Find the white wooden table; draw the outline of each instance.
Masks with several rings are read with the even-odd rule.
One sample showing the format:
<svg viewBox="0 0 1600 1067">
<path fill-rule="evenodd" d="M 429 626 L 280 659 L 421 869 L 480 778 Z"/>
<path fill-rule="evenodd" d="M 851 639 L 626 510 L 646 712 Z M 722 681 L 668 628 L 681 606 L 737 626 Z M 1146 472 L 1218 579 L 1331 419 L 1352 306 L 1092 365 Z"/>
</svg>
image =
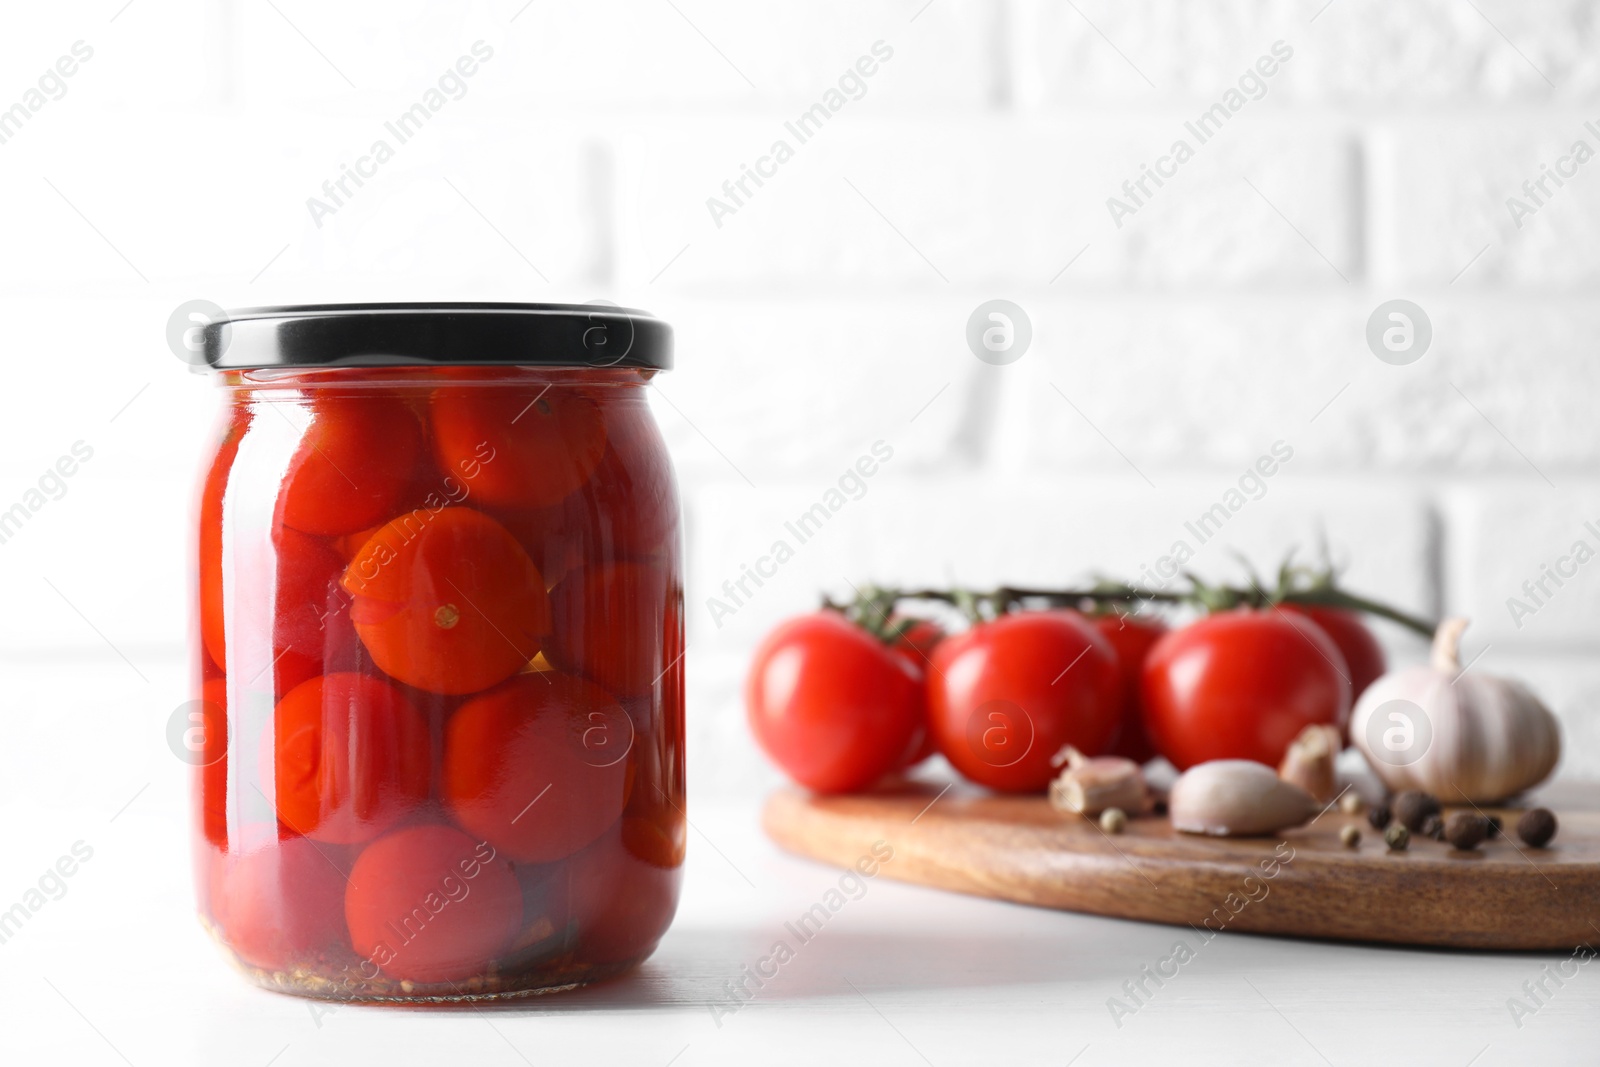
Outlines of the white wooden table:
<svg viewBox="0 0 1600 1067">
<path fill-rule="evenodd" d="M 403 1010 L 323 1005 L 255 990 L 226 966 L 192 919 L 181 817 L 142 795 L 112 823 L 100 809 L 7 805 L 5 825 L 16 831 L 0 870 L 4 906 L 18 900 L 56 854 L 81 839 L 95 852 L 0 950 L 0 1063 L 300 1065 L 577 1062 L 675 1065 L 821 1062 L 1123 1064 L 1180 1055 L 1185 1064 L 1543 1064 L 1600 1062 L 1600 967 L 1581 967 L 1518 1025 L 1506 1004 L 1561 956 L 1475 954 L 1322 944 L 1223 934 L 1151 993 L 1135 1013 L 1114 1020 L 1107 999 L 1130 1001 L 1124 987 L 1190 931 L 1024 908 L 874 880 L 804 943 L 786 926 L 839 885 L 840 871 L 782 855 L 760 836 L 753 809 L 696 808 L 684 907 L 658 953 L 634 976 L 592 989 L 493 1009 Z M 781 940 L 795 951 L 747 1001 L 729 993 Z"/>
<path fill-rule="evenodd" d="M 93 855 L 34 899 L 40 906 L 0 944 L 0 1067 L 51 1063 L 279 1067 L 314 1064 L 719 1064 L 1055 1064 L 1214 1064 L 1600 1064 L 1600 965 L 1585 965 L 1559 986 L 1545 973 L 1564 957 L 1449 952 L 1312 943 L 1222 934 L 1135 1006 L 1124 988 L 1193 931 L 1005 905 L 874 879 L 803 943 L 786 927 L 840 886 L 841 871 L 783 855 L 759 833 L 757 806 L 695 803 L 691 759 L 691 838 L 683 908 L 656 955 L 631 977 L 587 990 L 491 1009 L 409 1010 L 329 1006 L 256 990 L 226 966 L 193 917 L 188 856 L 187 773 L 167 749 L 162 731 L 184 681 L 178 662 L 129 649 L 139 673 L 115 657 L 11 659 L 0 665 L 7 691 L 0 745 L 0 914 L 20 902 L 78 841 Z M 781 940 L 794 952 L 747 1002 L 729 993 Z M 1542 979 L 1550 993 L 1534 1006 L 1523 986 Z M 1114 996 L 1139 1010 L 1114 1020 L 1107 1001 Z M 1514 1020 L 1507 1004 L 1515 996 L 1536 1011 Z"/>
</svg>

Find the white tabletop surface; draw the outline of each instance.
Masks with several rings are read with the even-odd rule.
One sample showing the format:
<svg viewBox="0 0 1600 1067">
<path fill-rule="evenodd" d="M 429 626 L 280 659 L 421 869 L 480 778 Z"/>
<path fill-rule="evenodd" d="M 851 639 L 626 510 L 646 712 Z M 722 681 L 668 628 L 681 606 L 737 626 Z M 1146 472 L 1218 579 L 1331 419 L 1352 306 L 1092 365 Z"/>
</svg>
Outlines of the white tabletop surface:
<svg viewBox="0 0 1600 1067">
<path fill-rule="evenodd" d="M 1324 944 L 1225 934 L 1204 947 L 1133 1016 L 1114 1021 L 1106 1002 L 1187 930 L 1024 908 L 875 879 L 737 1012 L 714 1012 L 711 1005 L 729 1003 L 725 986 L 781 939 L 797 944 L 784 927 L 838 882 L 838 870 L 784 856 L 760 836 L 754 812 L 724 807 L 697 810 L 683 909 L 657 954 L 633 976 L 594 988 L 489 1010 L 401 1010 L 319 1004 L 257 990 L 229 970 L 192 918 L 180 826 L 135 804 L 111 823 L 106 812 L 62 808 L 43 821 L 11 806 L 5 825 L 29 824 L 7 862 L 7 893 L 20 897 L 19 854 L 43 871 L 57 842 L 90 841 L 94 855 L 0 952 L 0 1062 L 151 1065 L 616 1063 L 658 1065 L 840 1062 L 1106 1064 L 1155 1062 L 1163 1054 L 1182 1054 L 1184 1063 L 1355 1064 L 1543 1064 L 1600 1062 L 1600 969 L 1582 969 L 1518 1027 L 1506 1003 L 1559 956 L 1460 953 Z"/>
<path fill-rule="evenodd" d="M 1106 1003 L 1191 930 L 1032 909 L 874 879 L 804 945 L 784 928 L 838 884 L 841 871 L 781 854 L 760 832 L 756 804 L 697 803 L 691 759 L 691 838 L 683 906 L 656 955 L 632 976 L 594 988 L 493 1009 L 411 1010 L 325 1005 L 257 990 L 231 971 L 194 920 L 188 863 L 186 777 L 161 738 L 182 671 L 136 654 L 145 684 L 121 660 L 7 663 L 3 670 L 12 701 L 0 756 L 0 912 L 18 901 L 79 840 L 94 852 L 0 949 L 0 1064 L 266 1065 L 610 1063 L 664 1067 L 722 1063 L 1041 1064 L 1213 1063 L 1474 1065 L 1600 1063 L 1600 966 L 1585 965 L 1524 1018 L 1514 1019 L 1507 1002 L 1567 957 L 1382 948 L 1224 934 L 1206 945 L 1135 1014 L 1115 1021 Z M 797 950 L 749 1003 L 730 1013 L 728 987 L 780 939 Z"/>
</svg>

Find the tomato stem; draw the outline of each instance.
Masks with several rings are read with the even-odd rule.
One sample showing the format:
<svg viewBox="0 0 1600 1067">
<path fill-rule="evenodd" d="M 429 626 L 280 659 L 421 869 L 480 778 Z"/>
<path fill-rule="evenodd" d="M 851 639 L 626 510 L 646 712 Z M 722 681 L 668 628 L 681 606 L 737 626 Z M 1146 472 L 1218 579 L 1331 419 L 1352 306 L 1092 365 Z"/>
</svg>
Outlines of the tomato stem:
<svg viewBox="0 0 1600 1067">
<path fill-rule="evenodd" d="M 894 609 L 898 600 L 904 597 L 899 592 L 868 583 L 855 588 L 856 598 L 842 604 L 834 601 L 824 593 L 822 600 L 822 609 L 840 612 L 849 620 L 885 644 L 892 645 L 918 620 L 914 617 L 897 614 Z"/>
<path fill-rule="evenodd" d="M 1335 589 L 1301 591 L 1288 594 L 1281 601 L 1306 605 L 1331 607 L 1371 614 L 1399 624 L 1425 637 L 1432 637 L 1437 627 L 1436 623 L 1370 599 Z"/>
<path fill-rule="evenodd" d="M 1180 590 L 1148 589 L 1117 581 L 1102 581 L 1085 588 L 1048 589 L 1005 585 L 986 591 L 962 589 L 891 589 L 871 585 L 861 587 L 857 600 L 841 606 L 824 597 L 824 606 L 840 611 L 888 643 L 894 641 L 910 622 L 896 610 L 900 601 L 939 601 L 957 607 L 972 623 L 1034 605 L 1096 609 L 1142 601 L 1167 604 L 1194 604 L 1211 613 L 1244 606 L 1259 608 L 1285 604 L 1333 608 L 1379 616 L 1429 638 L 1433 635 L 1438 624 L 1375 600 L 1342 590 L 1334 582 L 1331 569 L 1317 571 L 1285 565 L 1280 571 L 1277 588 L 1268 592 L 1252 574 L 1248 587 L 1208 584 L 1192 574 L 1185 574 L 1189 587 Z M 899 624 L 893 636 L 887 636 L 890 619 Z"/>
</svg>

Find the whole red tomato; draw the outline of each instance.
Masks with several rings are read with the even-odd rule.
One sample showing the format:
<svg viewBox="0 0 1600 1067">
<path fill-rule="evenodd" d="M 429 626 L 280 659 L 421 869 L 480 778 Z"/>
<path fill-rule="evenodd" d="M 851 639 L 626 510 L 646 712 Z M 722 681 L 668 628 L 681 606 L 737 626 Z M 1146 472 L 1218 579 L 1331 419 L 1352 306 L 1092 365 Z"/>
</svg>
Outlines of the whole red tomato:
<svg viewBox="0 0 1600 1067">
<path fill-rule="evenodd" d="M 301 683 L 278 702 L 272 722 L 266 725 L 260 758 L 262 779 L 274 782 L 279 819 L 291 830 L 323 842 L 351 843 L 369 840 L 416 810 L 427 798 L 433 766 L 433 751 L 427 719 L 393 684 L 361 673 L 333 673 Z"/>
<path fill-rule="evenodd" d="M 945 631 L 938 623 L 928 619 L 916 619 L 905 629 L 891 647 L 896 652 L 920 670 L 927 672 L 933 651 L 947 636 Z"/>
<path fill-rule="evenodd" d="M 837 612 L 825 611 L 788 620 L 768 635 L 757 651 L 746 684 L 746 703 L 751 729 L 765 753 L 794 780 L 819 793 L 841 793 L 864 789 L 903 764 L 921 719 L 922 687 L 918 675 L 902 657 Z"/>
<path fill-rule="evenodd" d="M 435 459 L 442 470 L 459 470 L 463 463 L 476 464 L 469 488 L 475 499 L 494 506 L 523 509 L 544 507 L 556 504 L 587 481 L 606 453 L 606 428 L 598 403 L 571 390 L 549 386 L 531 386 L 509 390 L 478 385 L 442 387 L 432 396 L 431 415 Z"/>
<path fill-rule="evenodd" d="M 919 619 L 912 623 L 891 646 L 891 650 L 899 655 L 925 679 L 930 667 L 933 650 L 946 636 L 944 629 L 933 620 Z M 907 769 L 920 763 L 938 751 L 931 727 L 927 721 L 925 695 L 924 693 L 923 714 L 914 743 L 901 769 Z"/>
<path fill-rule="evenodd" d="M 551 671 L 519 675 L 460 706 L 446 724 L 441 796 L 455 822 L 517 862 L 546 862 L 567 856 L 595 840 L 617 821 L 627 803 L 632 780 L 633 724 L 621 705 L 604 690 L 584 678 Z"/>
<path fill-rule="evenodd" d="M 1007 792 L 1043 791 L 1055 773 L 1050 760 L 1068 743 L 1089 755 L 1102 754 L 1116 737 L 1123 697 L 1116 652 L 1085 617 L 1071 611 L 1034 611 L 1006 615 L 944 640 L 934 652 L 928 688 L 930 721 L 940 750 L 964 776 L 989 788 Z"/>
<path fill-rule="evenodd" d="M 400 829 L 370 844 L 355 862 L 345 893 L 345 915 L 354 949 L 390 977 L 423 982 L 452 982 L 482 973 L 483 960 L 495 958 L 512 942 L 523 917 L 522 891 L 510 862 L 489 844 L 445 825 L 420 825 Z"/>
<path fill-rule="evenodd" d="M 587 546 L 591 557 L 656 558 L 676 543 L 679 516 L 677 493 L 666 447 L 646 402 L 642 399 L 612 400 L 602 404 L 607 442 L 604 456 L 582 488 L 566 497 L 561 506 L 563 537 Z"/>
<path fill-rule="evenodd" d="M 1368 686 L 1387 671 L 1386 659 L 1383 649 L 1358 613 L 1335 608 L 1290 604 L 1284 604 L 1282 609 L 1305 615 L 1320 627 L 1334 642 L 1344 656 L 1352 689 L 1352 701 L 1359 698 Z"/>
<path fill-rule="evenodd" d="M 422 431 L 416 417 L 404 403 L 392 397 L 330 394 L 319 396 L 311 405 L 311 421 L 287 467 L 278 500 L 280 522 L 309 534 L 342 535 L 373 525 L 391 517 L 415 477 L 423 449 Z"/>
<path fill-rule="evenodd" d="M 606 436 L 605 454 L 586 481 L 555 504 L 541 507 L 511 506 L 495 508 L 495 514 L 522 543 L 551 587 L 562 581 L 573 569 L 620 560 L 661 561 L 674 556 L 679 545 L 679 516 L 677 492 L 664 444 L 643 399 L 608 398 L 601 406 Z"/>
<path fill-rule="evenodd" d="M 231 578 L 224 603 L 221 564 L 221 527 L 202 534 L 202 544 L 210 543 L 202 560 L 202 584 L 210 601 L 202 603 L 201 636 L 212 661 L 239 679 L 258 680 L 270 674 L 280 694 L 317 675 L 338 670 L 355 670 L 361 663 L 360 649 L 349 613 L 349 596 L 338 584 L 345 565 L 329 542 L 284 526 L 271 531 L 233 532 Z M 271 644 L 247 639 L 232 647 L 226 634 L 257 630 L 266 619 L 271 622 Z"/>
<path fill-rule="evenodd" d="M 655 833 L 649 825 L 638 827 L 642 820 L 624 819 L 597 841 L 569 859 L 566 875 L 572 902 L 572 916 L 578 924 L 576 957 L 588 963 L 618 963 L 647 956 L 667 929 L 676 910 L 681 880 L 681 866 L 663 866 L 641 859 L 629 845 L 629 837 Z"/>
<path fill-rule="evenodd" d="M 1250 759 L 1275 767 L 1304 726 L 1321 723 L 1344 727 L 1352 705 L 1347 666 L 1335 642 L 1305 616 L 1287 611 L 1244 609 L 1218 613 L 1160 638 L 1145 660 L 1142 684 L 1146 729 L 1157 750 L 1181 770 L 1212 759 Z"/>
<path fill-rule="evenodd" d="M 349 609 L 351 596 L 340 586 L 345 564 L 333 547 L 322 539 L 303 534 L 289 527 L 281 527 L 272 533 L 276 564 L 275 591 L 272 595 L 274 676 L 280 694 L 318 675 L 357 669 L 362 658 Z M 241 585 L 254 584 L 248 578 Z M 244 611 L 254 606 L 246 603 Z"/>
<path fill-rule="evenodd" d="M 515 863 L 523 893 L 523 917 L 520 931 L 501 962 L 504 968 L 514 968 L 524 959 L 537 963 L 560 951 L 571 951 L 573 960 L 582 965 L 625 963 L 646 956 L 668 927 L 676 908 L 681 880 L 682 839 L 674 843 L 662 828 L 645 819 L 625 816 L 596 841 L 563 860 L 540 864 Z"/>
<path fill-rule="evenodd" d="M 203 681 L 201 691 L 200 706 L 190 712 L 189 721 L 200 746 L 195 770 L 198 781 L 201 823 L 206 839 L 225 851 L 228 846 L 227 814 L 229 769 L 228 750 L 227 682 L 225 678 L 217 677 Z"/>
<path fill-rule="evenodd" d="M 198 617 L 202 643 L 211 664 L 219 670 L 226 669 L 223 552 L 225 511 L 223 504 L 240 443 L 250 424 L 250 414 L 247 410 L 226 413 L 216 456 L 205 476 L 198 505 L 198 571 L 197 575 Z"/>
<path fill-rule="evenodd" d="M 349 943 L 344 921 L 345 872 L 349 866 L 343 850 L 299 837 L 278 841 L 271 827 L 252 826 L 246 835 L 248 851 L 215 855 L 210 907 L 225 941 L 247 964 L 270 970 L 287 970 L 299 963 L 310 963 Z"/>
<path fill-rule="evenodd" d="M 668 570 L 658 564 L 618 561 L 607 564 L 581 567 L 571 572 L 550 592 L 551 636 L 543 651 L 557 669 L 586 676 L 617 697 L 639 696 L 650 692 L 677 651 L 665 651 L 678 644 L 675 611 L 677 599 L 670 594 Z"/>
<path fill-rule="evenodd" d="M 433 693 L 463 694 L 481 691 L 511 676 L 534 658 L 549 627 L 550 613 L 543 577 L 520 544 L 499 522 L 470 507 L 447 507 L 437 510 L 422 508 L 393 520 L 380 529 L 347 565 L 341 583 L 353 599 L 350 613 L 362 641 L 374 662 L 394 679 Z"/>
<path fill-rule="evenodd" d="M 1149 651 L 1168 630 L 1167 624 L 1152 616 L 1139 616 L 1114 613 L 1094 617 L 1093 621 L 1096 628 L 1112 645 L 1117 655 L 1122 682 L 1123 698 L 1120 732 L 1110 753 L 1143 763 L 1155 757 L 1156 751 L 1144 731 L 1141 689 L 1141 678 L 1145 658 Z"/>
</svg>

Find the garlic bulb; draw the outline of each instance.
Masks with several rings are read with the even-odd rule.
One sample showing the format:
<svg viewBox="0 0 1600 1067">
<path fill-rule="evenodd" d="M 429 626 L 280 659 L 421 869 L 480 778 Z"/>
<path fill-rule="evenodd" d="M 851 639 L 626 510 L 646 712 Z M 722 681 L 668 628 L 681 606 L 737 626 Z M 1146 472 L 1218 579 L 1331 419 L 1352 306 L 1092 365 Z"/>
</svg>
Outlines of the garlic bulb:
<svg viewBox="0 0 1600 1067">
<path fill-rule="evenodd" d="M 1430 664 L 1393 671 L 1373 683 L 1359 698 L 1350 722 L 1350 737 L 1380 779 L 1392 790 L 1423 790 L 1450 802 L 1493 802 L 1514 796 L 1547 779 L 1560 757 L 1560 731 L 1556 718 L 1522 682 L 1475 672 L 1462 674 L 1458 650 L 1466 619 L 1447 619 L 1437 629 Z"/>
</svg>

